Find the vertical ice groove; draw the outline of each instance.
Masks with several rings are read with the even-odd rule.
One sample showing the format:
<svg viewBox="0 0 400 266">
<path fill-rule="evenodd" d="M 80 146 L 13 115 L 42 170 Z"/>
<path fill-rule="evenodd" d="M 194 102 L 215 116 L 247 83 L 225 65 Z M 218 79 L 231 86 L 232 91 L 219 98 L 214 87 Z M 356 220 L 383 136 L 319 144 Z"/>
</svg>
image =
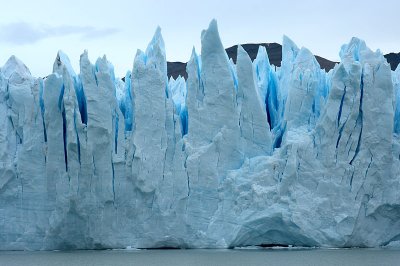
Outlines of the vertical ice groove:
<svg viewBox="0 0 400 266">
<path fill-rule="evenodd" d="M 77 120 L 76 116 L 77 118 L 76 110 L 74 110 L 73 123 L 74 128 L 76 136 L 77 147 L 78 157 L 78 161 L 80 165 L 81 163 L 81 148 L 79 136 L 77 124 Z"/>
<path fill-rule="evenodd" d="M 227 55 L 227 59 L 229 62 L 230 71 L 234 82 L 235 89 L 237 90 L 238 88 L 238 79 L 237 74 L 236 65 L 231 57 L 230 60 Z"/>
<path fill-rule="evenodd" d="M 174 107 L 176 113 L 180 118 L 180 122 L 182 126 L 182 133 L 181 131 L 182 136 L 186 135 L 188 130 L 187 125 L 187 119 L 188 114 L 186 104 L 187 93 L 187 89 L 186 82 L 184 78 L 180 76 L 178 76 L 176 80 L 171 77 L 168 84 L 168 88 L 170 97 L 171 97 L 174 104 L 175 108 Z"/>
<path fill-rule="evenodd" d="M 340 140 L 341 140 L 343 130 L 346 124 L 347 120 L 347 117 L 345 121 L 341 123 L 342 114 L 344 101 L 346 96 L 347 88 L 347 86 L 345 85 L 343 90 L 343 94 L 341 100 L 340 99 L 340 104 L 337 119 L 337 126 L 339 129 L 338 136 L 336 144 L 336 149 L 338 148 Z"/>
<path fill-rule="evenodd" d="M 392 77 L 394 89 L 394 102 L 395 106 L 394 125 L 394 131 L 397 135 L 398 134 L 400 133 L 400 64 L 399 64 L 394 72 L 392 72 Z"/>
<path fill-rule="evenodd" d="M 277 126 L 280 122 L 279 111 L 279 90 L 278 86 L 279 84 L 277 78 L 276 73 L 270 64 L 266 49 L 264 46 L 259 46 L 258 52 L 256 58 L 253 63 L 255 71 L 255 76 L 260 97 L 263 104 L 264 109 L 267 113 L 267 117 L 271 130 Z"/>
<path fill-rule="evenodd" d="M 131 84 L 132 76 L 131 71 L 127 71 L 126 75 L 125 76 L 124 97 L 122 100 L 122 105 L 123 103 L 124 109 L 125 127 L 125 131 L 132 131 L 134 120 L 133 108 L 132 103 L 132 88 Z"/>
<path fill-rule="evenodd" d="M 111 160 L 112 177 L 112 184 L 113 200 L 113 204 L 115 204 L 115 173 L 114 164 Z"/>
<path fill-rule="evenodd" d="M 190 197 L 191 192 L 190 177 L 188 171 L 184 171 L 186 172 L 187 186 L 187 197 Z M 186 156 L 185 163 L 185 170 L 187 170 L 186 167 L 186 162 L 187 158 Z"/>
<path fill-rule="evenodd" d="M 44 142 L 47 142 L 47 135 L 44 119 L 45 110 L 43 96 L 44 81 L 41 79 L 39 79 L 39 101 L 41 112 L 42 119 L 43 123 L 43 130 Z"/>
<path fill-rule="evenodd" d="M 349 164 L 352 165 L 354 160 L 358 154 L 360 150 L 362 136 L 363 128 L 363 111 L 362 107 L 363 99 L 364 87 L 363 74 L 361 74 L 360 93 L 359 115 L 357 118 L 356 123 L 360 125 L 360 129 L 358 139 L 356 148 L 354 154 L 353 158 L 350 160 Z"/>
<path fill-rule="evenodd" d="M 68 162 L 67 145 L 67 125 L 65 110 L 63 105 L 62 108 L 62 112 L 61 110 L 62 115 L 63 129 L 63 147 L 64 151 L 65 169 L 67 173 L 68 171 Z"/>
<path fill-rule="evenodd" d="M 343 90 L 343 94 L 341 99 L 339 109 L 337 121 L 337 125 L 338 127 L 340 126 L 341 114 L 342 116 L 343 103 L 346 95 L 346 91 L 347 87 L 345 86 Z"/>
<path fill-rule="evenodd" d="M 114 121 L 115 127 L 114 144 L 114 151 L 116 155 L 118 152 L 118 133 L 119 129 L 118 127 L 119 123 L 119 119 L 118 112 L 117 114 L 114 110 Z"/>
</svg>

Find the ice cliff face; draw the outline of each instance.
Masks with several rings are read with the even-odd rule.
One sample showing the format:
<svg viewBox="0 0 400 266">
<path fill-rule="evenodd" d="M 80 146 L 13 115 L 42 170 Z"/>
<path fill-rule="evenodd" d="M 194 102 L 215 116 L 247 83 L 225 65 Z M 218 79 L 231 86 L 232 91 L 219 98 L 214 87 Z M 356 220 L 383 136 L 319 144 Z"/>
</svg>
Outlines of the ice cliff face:
<svg viewBox="0 0 400 266">
<path fill-rule="evenodd" d="M 59 51 L 55 61 L 52 74 L 43 79 L 34 79 L 25 65 L 13 55 L 0 70 L 0 221 L 0 250 L 21 249 L 116 248 L 130 246 L 141 248 L 169 247 L 214 248 L 270 244 L 336 247 L 359 246 L 376 247 L 400 240 L 400 75 L 399 67 L 393 72 L 380 52 L 372 52 L 361 40 L 354 38 L 340 50 L 341 63 L 328 73 L 323 71 L 310 51 L 305 48 L 300 49 L 288 38 L 284 36 L 282 66 L 278 69 L 270 65 L 265 48 L 261 47 L 254 63 L 239 45 L 236 65 L 227 56 L 220 39 L 216 22 L 212 21 L 208 29 L 201 33 L 202 50 L 199 56 L 194 49 L 187 67 L 188 79 L 167 79 L 166 59 L 163 39 L 159 28 L 145 52 L 137 51 L 132 71 L 128 71 L 124 82 L 115 78 L 113 67 L 106 57 L 99 58 L 93 66 L 85 50 L 80 59 L 80 74 L 75 73 L 66 55 Z"/>
</svg>

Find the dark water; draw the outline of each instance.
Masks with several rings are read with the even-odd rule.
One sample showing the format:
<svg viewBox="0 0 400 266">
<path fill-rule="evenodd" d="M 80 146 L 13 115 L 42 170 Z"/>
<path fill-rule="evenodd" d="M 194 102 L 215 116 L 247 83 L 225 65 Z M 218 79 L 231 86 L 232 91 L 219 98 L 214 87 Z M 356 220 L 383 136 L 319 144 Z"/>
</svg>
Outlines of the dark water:
<svg viewBox="0 0 400 266">
<path fill-rule="evenodd" d="M 185 266 L 196 265 L 200 266 L 239 265 L 294 265 L 298 266 L 319 265 L 341 265 L 362 266 L 374 265 L 384 266 L 387 265 L 400 265 L 400 250 L 380 249 L 348 249 L 326 250 L 328 249 L 287 250 L 257 249 L 253 250 L 245 249 L 247 250 L 135 250 L 127 251 L 123 250 L 103 251 L 74 251 L 70 252 L 56 251 L 46 252 L 6 251 L 0 252 L 0 266 L 29 265 L 51 266 L 78 265 L 89 266 L 93 265 L 100 266 L 110 265 L 114 266 L 125 265 L 142 265 L 149 266 L 164 265 Z"/>
</svg>

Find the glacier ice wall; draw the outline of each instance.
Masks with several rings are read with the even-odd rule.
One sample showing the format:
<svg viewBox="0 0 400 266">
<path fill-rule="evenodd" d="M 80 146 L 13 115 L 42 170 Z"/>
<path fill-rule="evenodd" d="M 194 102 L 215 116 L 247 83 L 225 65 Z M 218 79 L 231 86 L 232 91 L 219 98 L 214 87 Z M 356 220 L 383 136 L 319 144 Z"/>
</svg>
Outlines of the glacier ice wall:
<svg viewBox="0 0 400 266">
<path fill-rule="evenodd" d="M 283 38 L 282 65 L 279 69 L 270 64 L 265 48 L 261 47 L 253 63 L 243 48 L 239 46 L 236 64 L 228 58 L 220 39 L 216 21 L 212 21 L 208 29 L 201 33 L 201 56 L 194 49 L 187 65 L 188 78 L 167 79 L 165 45 L 159 27 L 145 52 L 138 50 L 131 70 L 127 72 L 124 81 L 115 78 L 112 64 L 104 57 L 91 64 L 86 50 L 81 56 L 79 74 L 75 73 L 66 54 L 59 51 L 53 66 L 53 73 L 43 79 L 32 77 L 27 67 L 13 55 L 0 70 L 0 232 L 0 250 L 85 249 L 133 247 L 142 248 L 172 247 L 195 248 L 222 248 L 253 245 L 285 245 L 339 247 L 359 246 L 368 247 L 383 246 L 400 239 L 400 70 L 392 71 L 380 52 L 372 52 L 363 41 L 354 38 L 340 49 L 341 63 L 328 73 L 322 70 L 311 52 L 305 48 L 299 48 L 287 37 Z"/>
</svg>

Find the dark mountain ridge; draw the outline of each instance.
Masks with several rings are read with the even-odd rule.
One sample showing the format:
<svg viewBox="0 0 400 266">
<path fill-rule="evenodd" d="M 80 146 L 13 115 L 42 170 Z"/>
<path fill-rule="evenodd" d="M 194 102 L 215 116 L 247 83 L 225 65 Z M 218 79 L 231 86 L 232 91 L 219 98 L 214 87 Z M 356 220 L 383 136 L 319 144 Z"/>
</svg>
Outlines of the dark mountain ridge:
<svg viewBox="0 0 400 266">
<path fill-rule="evenodd" d="M 256 58 L 258 51 L 260 45 L 265 47 L 271 64 L 279 67 L 281 65 L 282 55 L 282 46 L 277 43 L 262 43 L 258 44 L 243 44 L 242 46 L 246 51 L 249 55 L 252 60 Z M 186 63 L 180 62 L 167 62 L 168 77 L 172 77 L 176 79 L 179 75 L 187 79 L 186 67 Z M 400 53 L 391 53 L 384 55 L 390 65 L 392 70 L 395 70 L 397 66 L 400 62 Z M 337 62 L 331 61 L 315 54 L 316 59 L 320 65 L 323 70 L 324 68 L 327 72 L 333 68 Z M 234 62 L 236 62 L 237 52 L 237 45 L 225 49 L 229 58 L 232 58 Z"/>
</svg>

